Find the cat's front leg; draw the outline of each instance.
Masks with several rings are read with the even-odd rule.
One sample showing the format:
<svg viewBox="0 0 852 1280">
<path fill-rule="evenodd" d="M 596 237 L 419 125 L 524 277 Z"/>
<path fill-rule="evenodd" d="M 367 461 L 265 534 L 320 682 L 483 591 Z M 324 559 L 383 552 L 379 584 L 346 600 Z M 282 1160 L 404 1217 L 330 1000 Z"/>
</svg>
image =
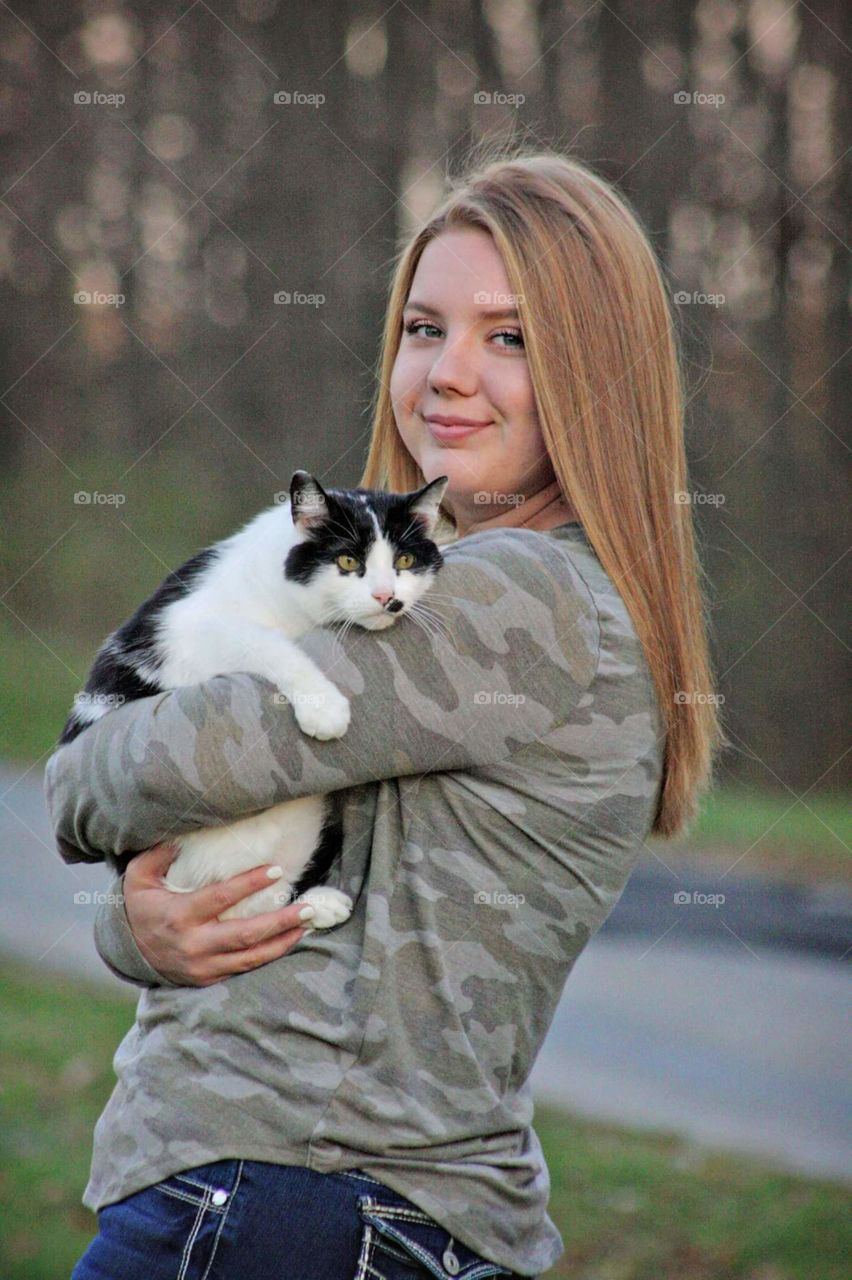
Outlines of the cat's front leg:
<svg viewBox="0 0 852 1280">
<path fill-rule="evenodd" d="M 179 642 L 170 645 L 174 652 L 188 655 L 184 663 L 178 656 L 165 665 L 160 678 L 170 687 L 196 682 L 218 674 L 241 671 L 260 675 L 271 681 L 292 705 L 299 727 L 309 736 L 324 740 L 342 737 L 350 724 L 349 701 L 295 642 L 276 629 L 244 620 L 196 612 L 172 622 L 174 629 L 180 628 Z"/>
<path fill-rule="evenodd" d="M 350 721 L 350 705 L 348 700 L 317 668 L 318 681 L 312 677 L 296 682 L 296 688 L 291 684 L 289 690 L 281 689 L 292 703 L 296 720 L 304 733 L 319 740 L 326 740 L 342 737 L 348 728 Z"/>
<path fill-rule="evenodd" d="M 328 886 L 318 885 L 306 891 L 298 896 L 299 903 L 313 905 L 315 914 L 303 927 L 307 930 L 329 928 L 348 919 L 351 914 L 353 906 L 352 899 L 342 891 Z"/>
</svg>

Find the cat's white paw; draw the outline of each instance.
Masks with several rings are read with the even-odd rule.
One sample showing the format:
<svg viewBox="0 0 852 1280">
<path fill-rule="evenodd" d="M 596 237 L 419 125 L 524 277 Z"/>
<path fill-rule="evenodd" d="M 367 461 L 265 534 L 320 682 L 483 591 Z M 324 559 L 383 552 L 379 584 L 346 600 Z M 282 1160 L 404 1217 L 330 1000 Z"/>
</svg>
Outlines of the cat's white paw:
<svg viewBox="0 0 852 1280">
<path fill-rule="evenodd" d="M 305 692 L 295 696 L 293 700 L 294 711 L 298 724 L 304 733 L 319 740 L 325 740 L 342 737 L 348 728 L 350 721 L 350 701 L 329 681 L 326 686 L 310 692 Z"/>
<path fill-rule="evenodd" d="M 322 929 L 329 928 L 346 920 L 351 914 L 353 905 L 352 900 L 348 895 L 337 889 L 324 886 L 315 886 L 299 896 L 297 900 L 302 906 L 309 903 L 315 908 L 315 915 L 301 927 L 308 929 Z"/>
</svg>

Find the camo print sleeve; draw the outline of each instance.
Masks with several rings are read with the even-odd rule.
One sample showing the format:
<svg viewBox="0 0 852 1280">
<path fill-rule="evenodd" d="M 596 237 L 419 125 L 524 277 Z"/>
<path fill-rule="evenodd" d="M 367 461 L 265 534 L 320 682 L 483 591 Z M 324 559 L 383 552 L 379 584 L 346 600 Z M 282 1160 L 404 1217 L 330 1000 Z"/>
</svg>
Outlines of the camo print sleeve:
<svg viewBox="0 0 852 1280">
<path fill-rule="evenodd" d="M 508 759 L 517 749 L 564 724 L 595 675 L 600 633 L 594 603 L 579 573 L 566 573 L 566 558 L 556 542 L 526 530 L 492 530 L 468 537 L 444 549 L 445 563 L 432 594 L 425 597 L 433 618 L 422 628 L 410 616 L 380 635 L 353 626 L 344 636 L 322 627 L 307 634 L 299 644 L 351 700 L 352 720 L 344 738 L 322 742 L 301 733 L 292 709 L 266 680 L 249 674 L 232 674 L 131 703 L 108 714 L 53 756 L 47 768 L 48 799 L 62 855 L 68 862 L 136 852 L 193 829 L 235 819 L 283 801 L 395 777 L 470 769 Z"/>
</svg>

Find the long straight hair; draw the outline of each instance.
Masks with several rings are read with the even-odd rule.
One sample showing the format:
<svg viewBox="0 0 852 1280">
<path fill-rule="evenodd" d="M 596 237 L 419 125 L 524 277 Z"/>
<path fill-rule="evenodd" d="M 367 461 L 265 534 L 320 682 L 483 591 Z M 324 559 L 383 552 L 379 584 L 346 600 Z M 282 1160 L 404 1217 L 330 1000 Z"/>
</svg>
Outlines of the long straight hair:
<svg viewBox="0 0 852 1280">
<path fill-rule="evenodd" d="M 399 253 L 391 285 L 379 369 L 371 442 L 361 485 L 403 492 L 422 486 L 426 479 L 405 446 L 396 426 L 390 392 L 391 373 L 401 341 L 403 312 L 417 264 L 426 245 L 448 228 L 475 227 L 490 233 L 501 256 L 519 314 L 542 435 L 563 497 L 572 505 L 597 556 L 624 600 L 644 651 L 654 682 L 665 727 L 663 778 L 652 833 L 667 837 L 681 833 L 696 815 L 699 796 L 709 783 L 715 749 L 724 742 L 716 707 L 705 622 L 701 569 L 696 552 L 684 444 L 684 383 L 667 290 L 655 254 L 635 214 L 613 187 L 578 161 L 550 151 L 518 152 L 487 159 L 453 182 L 442 204 Z M 454 529 L 451 512 L 443 507 L 444 528 Z"/>
</svg>

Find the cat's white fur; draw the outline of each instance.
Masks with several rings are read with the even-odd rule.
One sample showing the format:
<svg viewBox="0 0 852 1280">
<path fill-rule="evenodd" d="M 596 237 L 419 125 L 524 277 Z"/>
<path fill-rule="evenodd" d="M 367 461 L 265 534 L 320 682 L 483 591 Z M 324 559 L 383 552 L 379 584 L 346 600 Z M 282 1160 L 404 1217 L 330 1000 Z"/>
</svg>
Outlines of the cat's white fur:
<svg viewBox="0 0 852 1280">
<path fill-rule="evenodd" d="M 297 723 L 305 733 L 320 740 L 342 737 L 350 721 L 349 701 L 294 642 L 313 627 L 348 617 L 369 630 L 390 627 L 428 589 L 428 577 L 394 568 L 394 551 L 373 515 L 377 536 L 367 556 L 364 575 L 340 573 L 335 564 L 323 566 L 307 585 L 286 579 L 281 568 L 292 546 L 310 535 L 292 517 L 290 501 L 264 511 L 217 547 L 218 556 L 199 576 L 189 593 L 167 605 L 162 611 L 160 652 L 167 655 L 155 678 L 167 689 L 200 682 L 219 674 L 244 671 L 267 677 L 292 704 Z M 286 905 L 310 854 L 317 847 L 325 810 L 322 796 L 312 796 L 281 803 L 261 813 L 224 826 L 198 830 L 174 839 L 180 850 L 165 876 L 166 887 L 176 892 L 188 892 L 270 861 L 283 869 L 282 877 L 223 912 L 219 918 L 246 917 Z M 316 909 L 308 928 L 325 928 L 347 919 L 353 905 L 348 895 L 333 887 L 317 886 L 300 895 Z M 411 509 L 422 511 L 433 525 L 444 486 Z M 395 615 L 385 612 L 373 593 L 392 595 L 406 607 Z M 107 706 L 86 708 L 92 720 L 111 708 Z"/>
</svg>

